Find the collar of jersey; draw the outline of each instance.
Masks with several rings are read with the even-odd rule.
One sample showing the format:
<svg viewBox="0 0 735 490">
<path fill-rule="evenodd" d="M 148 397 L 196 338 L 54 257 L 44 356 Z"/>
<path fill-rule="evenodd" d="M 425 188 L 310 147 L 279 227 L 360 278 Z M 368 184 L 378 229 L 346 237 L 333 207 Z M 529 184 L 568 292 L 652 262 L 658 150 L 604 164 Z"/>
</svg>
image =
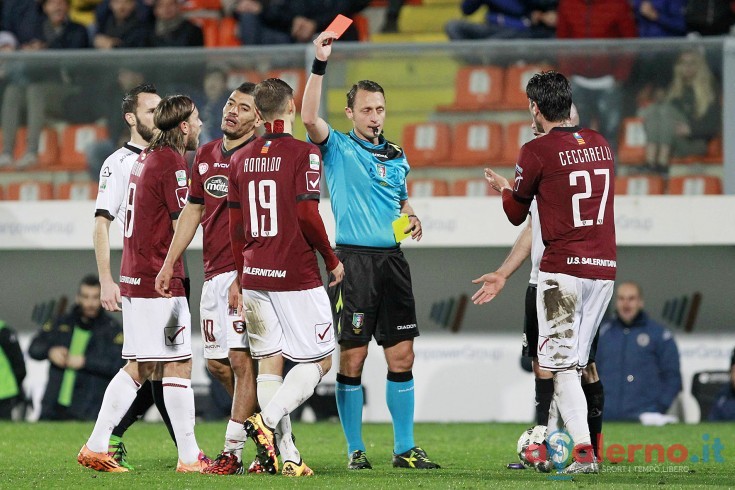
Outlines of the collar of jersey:
<svg viewBox="0 0 735 490">
<path fill-rule="evenodd" d="M 227 151 L 224 146 L 224 139 L 220 142 L 221 150 L 223 156 L 230 156 L 235 152 L 251 142 L 256 139 L 256 135 L 254 133 L 251 137 L 239 145 Z"/>
<path fill-rule="evenodd" d="M 559 131 L 572 133 L 580 131 L 582 128 L 579 126 L 567 126 L 561 127 L 563 126 L 558 126 L 553 128 L 552 127 L 551 131 Z"/>
<path fill-rule="evenodd" d="M 387 141 L 382 134 L 378 136 L 379 144 L 375 145 L 359 138 L 355 134 L 353 128 L 348 134 L 351 138 L 357 142 L 362 146 L 369 149 L 381 149 L 386 146 Z"/>
</svg>

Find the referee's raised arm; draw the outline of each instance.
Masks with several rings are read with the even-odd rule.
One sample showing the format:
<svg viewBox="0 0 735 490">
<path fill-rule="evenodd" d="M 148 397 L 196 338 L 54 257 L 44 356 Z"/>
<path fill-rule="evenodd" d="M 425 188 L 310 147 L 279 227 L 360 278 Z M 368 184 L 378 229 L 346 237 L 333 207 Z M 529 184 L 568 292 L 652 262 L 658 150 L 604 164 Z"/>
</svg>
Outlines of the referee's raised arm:
<svg viewBox="0 0 735 490">
<path fill-rule="evenodd" d="M 301 116 L 309 137 L 311 141 L 317 144 L 323 143 L 329 137 L 329 126 L 319 115 L 319 111 L 323 77 L 326 71 L 327 62 L 332 50 L 332 42 L 337 38 L 334 32 L 326 31 L 320 34 L 314 41 L 316 49 L 315 56 L 312 66 L 311 73 L 307 81 L 302 102 Z"/>
</svg>

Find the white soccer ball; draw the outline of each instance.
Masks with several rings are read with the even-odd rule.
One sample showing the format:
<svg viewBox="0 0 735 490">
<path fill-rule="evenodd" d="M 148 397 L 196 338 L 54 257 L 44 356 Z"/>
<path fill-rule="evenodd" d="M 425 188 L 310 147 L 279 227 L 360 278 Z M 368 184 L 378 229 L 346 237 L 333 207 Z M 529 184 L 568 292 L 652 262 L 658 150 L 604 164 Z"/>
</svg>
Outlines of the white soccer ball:
<svg viewBox="0 0 735 490">
<path fill-rule="evenodd" d="M 517 452 L 519 459 L 523 465 L 529 468 L 534 467 L 534 463 L 540 461 L 543 457 L 539 445 L 531 443 L 531 436 L 534 428 L 529 428 L 522 433 L 517 442 Z"/>
</svg>

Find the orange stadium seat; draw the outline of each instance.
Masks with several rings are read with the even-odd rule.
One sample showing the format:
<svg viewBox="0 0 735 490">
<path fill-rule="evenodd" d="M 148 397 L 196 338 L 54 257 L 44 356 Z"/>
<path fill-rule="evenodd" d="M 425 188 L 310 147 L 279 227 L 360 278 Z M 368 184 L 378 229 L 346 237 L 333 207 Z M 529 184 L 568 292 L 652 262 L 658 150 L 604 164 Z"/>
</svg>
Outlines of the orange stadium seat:
<svg viewBox="0 0 735 490">
<path fill-rule="evenodd" d="M 239 69 L 228 71 L 227 80 L 227 85 L 230 90 L 233 90 L 243 83 L 247 82 L 256 83 L 260 82 L 263 78 L 257 71 L 253 70 Z"/>
<path fill-rule="evenodd" d="M 93 200 L 97 198 L 98 184 L 95 182 L 66 182 L 57 185 L 55 197 L 62 200 Z"/>
<path fill-rule="evenodd" d="M 455 127 L 452 145 L 451 165 L 458 166 L 493 165 L 502 156 L 502 128 L 500 124 L 480 121 L 458 123 Z"/>
<path fill-rule="evenodd" d="M 242 43 L 239 37 L 239 27 L 237 21 L 234 17 L 226 16 L 219 21 L 218 28 L 217 46 L 222 47 L 234 47 L 241 46 Z"/>
<path fill-rule="evenodd" d="M 11 200 L 29 201 L 46 200 L 53 199 L 53 186 L 51 182 L 23 181 L 25 182 L 15 182 L 8 185 L 7 191 L 7 199 Z"/>
<path fill-rule="evenodd" d="M 403 133 L 403 146 L 410 165 L 417 167 L 433 165 L 442 165 L 448 163 L 450 156 L 450 128 L 446 123 L 426 122 L 427 123 L 408 124 L 404 126 Z"/>
<path fill-rule="evenodd" d="M 514 110 L 521 110 L 528 109 L 529 103 L 526 93 L 526 86 L 529 80 L 537 73 L 551 69 L 551 65 L 520 64 L 522 65 L 516 65 L 506 68 L 505 73 L 504 88 L 504 95 L 501 104 L 503 109 Z"/>
<path fill-rule="evenodd" d="M 472 178 L 470 179 L 461 179 L 457 180 L 452 184 L 451 191 L 451 196 L 465 196 L 469 197 L 492 196 L 499 196 L 500 194 L 493 189 L 484 178 Z"/>
<path fill-rule="evenodd" d="M 205 47 L 217 47 L 220 39 L 219 25 L 218 16 L 192 16 L 188 17 L 188 20 L 200 27 L 202 31 Z"/>
<path fill-rule="evenodd" d="M 499 164 L 501 165 L 514 166 L 516 162 L 521 146 L 535 137 L 531 128 L 530 120 L 525 120 L 507 124 L 505 130 L 505 134 L 503 142 L 503 152 Z"/>
<path fill-rule="evenodd" d="M 448 185 L 446 181 L 438 179 L 412 179 L 414 180 L 409 180 L 407 184 L 409 196 L 413 198 L 420 197 L 425 197 L 448 196 Z"/>
<path fill-rule="evenodd" d="M 279 78 L 287 83 L 294 91 L 294 100 L 297 110 L 301 111 L 300 108 L 306 81 L 306 77 L 303 68 L 298 69 L 277 69 L 271 70 L 266 73 L 264 78 Z"/>
<path fill-rule="evenodd" d="M 714 176 L 700 175 L 691 175 L 687 176 L 682 176 L 670 177 L 669 182 L 668 193 L 674 195 L 713 195 L 722 194 L 722 184 L 720 179 Z"/>
<path fill-rule="evenodd" d="M 369 41 L 370 37 L 370 29 L 368 17 L 358 14 L 351 16 L 358 34 L 358 40 L 362 42 Z"/>
<path fill-rule="evenodd" d="M 618 158 L 621 164 L 627 164 L 638 165 L 643 164 L 645 160 L 646 144 L 647 143 L 645 131 L 643 124 L 643 119 L 638 117 L 625 118 L 622 122 L 618 152 Z"/>
<path fill-rule="evenodd" d="M 446 106 L 441 106 L 437 109 L 443 111 L 479 111 L 497 108 L 501 104 L 503 96 L 504 73 L 503 68 L 496 66 L 465 66 L 458 71 L 455 81 L 455 100 L 453 104 Z"/>
<path fill-rule="evenodd" d="M 108 133 L 106 127 L 99 125 L 85 124 L 83 125 L 70 125 L 65 128 L 63 132 L 61 150 L 59 161 L 57 167 L 70 170 L 83 170 L 87 168 L 86 156 L 84 152 L 91 143 L 108 138 Z"/>
<path fill-rule="evenodd" d="M 53 166 L 58 162 L 59 156 L 59 148 L 58 135 L 55 129 L 48 128 L 44 128 L 41 133 L 39 143 L 38 164 L 43 167 Z M 21 127 L 18 131 L 16 138 L 15 152 L 14 156 L 16 160 L 20 158 L 26 153 L 27 145 L 27 127 Z"/>
<path fill-rule="evenodd" d="M 618 176 L 615 180 L 615 195 L 660 195 L 664 193 L 664 179 L 659 176 L 638 175 L 636 176 Z"/>
</svg>

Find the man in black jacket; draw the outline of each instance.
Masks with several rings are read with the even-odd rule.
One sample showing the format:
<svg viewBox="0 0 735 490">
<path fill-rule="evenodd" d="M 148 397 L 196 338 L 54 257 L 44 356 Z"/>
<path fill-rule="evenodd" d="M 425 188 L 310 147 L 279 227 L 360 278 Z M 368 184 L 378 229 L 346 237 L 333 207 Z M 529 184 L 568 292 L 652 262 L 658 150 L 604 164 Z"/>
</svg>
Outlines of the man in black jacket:
<svg viewBox="0 0 735 490">
<path fill-rule="evenodd" d="M 22 383 L 26 375 L 26 369 L 23 354 L 17 339 L 15 331 L 7 326 L 4 321 L 0 320 L 0 419 L 10 420 L 12 410 L 18 401 L 23 398 Z"/>
<path fill-rule="evenodd" d="M 47 323 L 35 337 L 29 348 L 29 355 L 36 360 L 48 359 L 50 363 L 47 387 L 42 403 L 40 420 L 95 420 L 100 408 L 106 387 L 124 363 L 121 357 L 123 334 L 121 324 L 102 310 L 100 298 L 100 284 L 97 276 L 89 275 L 83 278 L 80 284 L 75 305 L 69 313 Z"/>
</svg>

